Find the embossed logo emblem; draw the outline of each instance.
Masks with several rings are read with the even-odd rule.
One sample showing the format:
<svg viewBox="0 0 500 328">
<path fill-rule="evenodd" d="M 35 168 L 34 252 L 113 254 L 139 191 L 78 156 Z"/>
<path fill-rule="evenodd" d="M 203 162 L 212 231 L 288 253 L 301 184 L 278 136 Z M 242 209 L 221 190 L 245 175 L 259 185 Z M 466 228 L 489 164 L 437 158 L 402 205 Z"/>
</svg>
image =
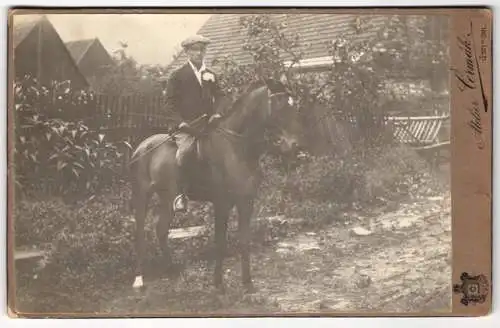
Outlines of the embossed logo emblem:
<svg viewBox="0 0 500 328">
<path fill-rule="evenodd" d="M 462 284 L 453 284 L 453 289 L 454 293 L 461 293 L 462 295 L 461 303 L 466 306 L 470 304 L 484 303 L 489 292 L 489 285 L 486 276 L 482 274 L 474 276 L 469 275 L 467 272 L 463 272 L 460 277 Z"/>
</svg>

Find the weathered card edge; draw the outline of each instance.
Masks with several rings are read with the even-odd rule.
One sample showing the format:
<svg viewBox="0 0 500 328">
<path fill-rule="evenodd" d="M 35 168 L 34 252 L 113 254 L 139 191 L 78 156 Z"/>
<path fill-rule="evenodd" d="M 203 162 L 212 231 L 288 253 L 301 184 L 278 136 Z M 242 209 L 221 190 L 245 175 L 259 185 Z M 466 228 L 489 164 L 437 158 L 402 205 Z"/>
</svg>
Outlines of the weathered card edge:
<svg viewBox="0 0 500 328">
<path fill-rule="evenodd" d="M 287 314 L 279 313 L 275 315 L 221 315 L 213 316 L 209 315 L 197 316 L 187 315 L 175 317 L 270 317 L 274 316 L 283 317 L 370 317 L 374 316 L 379 317 L 415 317 L 484 316 L 491 312 L 491 283 L 489 283 L 489 292 L 486 302 L 479 306 L 464 308 L 460 303 L 460 295 L 454 293 L 451 312 L 441 313 L 360 313 L 343 312 L 339 313 L 299 313 Z M 39 318 L 56 317 L 66 318 L 89 317 L 116 317 L 167 317 L 163 315 L 138 315 L 130 316 L 125 314 L 121 315 L 79 314 L 46 314 L 20 313 L 15 310 L 15 300 L 13 274 L 13 256 L 11 222 L 12 214 L 13 196 L 11 186 L 12 180 L 10 168 L 11 162 L 11 151 L 12 145 L 8 143 L 8 156 L 9 160 L 8 173 L 8 214 L 7 227 L 8 231 L 7 246 L 8 252 L 7 256 L 8 270 L 8 312 L 11 317 Z M 401 14 L 408 13 L 429 13 L 430 10 L 436 13 L 449 15 L 452 20 L 468 14 L 481 15 L 480 19 L 485 20 L 490 27 L 489 43 L 490 47 L 490 55 L 487 62 L 488 70 L 484 72 L 486 83 L 491 88 L 487 95 L 490 105 L 492 101 L 492 65 L 491 61 L 492 55 L 492 10 L 487 7 L 473 7 L 474 9 L 465 8 L 453 9 L 399 9 L 372 8 L 364 9 L 341 9 L 340 12 L 371 13 L 383 14 L 392 13 L 396 11 Z M 13 15 L 39 13 L 47 10 L 65 13 L 76 12 L 72 9 L 34 9 L 10 8 L 9 12 L 8 73 L 9 81 L 12 81 L 13 57 L 12 50 L 11 30 Z M 480 177 L 489 179 L 489 200 L 485 208 L 488 212 L 482 224 L 481 231 L 489 229 L 488 234 L 492 235 L 492 208 L 491 203 L 492 183 L 492 174 L 491 169 Z M 458 283 L 460 274 L 466 267 L 456 266 L 456 259 L 463 257 L 456 248 L 462 242 L 453 238 L 453 284 Z M 487 138 L 488 146 L 485 153 L 486 157 L 492 158 L 492 120 L 491 113 L 494 108 L 490 107 L 486 123 L 489 128 Z M 486 273 L 490 282 L 492 275 L 491 261 L 491 240 L 488 249 L 484 250 L 487 254 Z M 123 13 L 130 12 L 130 9 L 114 9 L 93 9 L 89 12 L 96 13 L 106 12 Z M 211 11 L 224 12 L 234 10 L 224 8 L 214 9 L 207 8 L 203 9 L 195 9 L 195 13 Z M 192 9 L 176 9 L 172 8 L 160 11 L 194 13 Z M 136 13 L 157 12 L 161 9 L 133 9 Z M 12 86 L 10 82 L 8 88 L 9 93 L 8 102 L 9 108 L 12 108 Z M 452 83 L 450 89 L 452 105 L 456 97 L 456 89 Z M 461 221 L 452 216 L 452 233 Z M 456 109 L 451 106 L 452 126 L 456 125 L 454 118 Z M 12 142 L 12 129 L 8 128 L 8 141 Z M 12 128 L 12 118 L 8 111 L 8 126 Z M 452 159 L 452 166 L 461 165 Z M 88 13 L 87 9 L 77 9 L 81 12 Z M 461 148 L 463 145 L 455 145 L 455 148 Z M 451 37 L 456 37 L 453 30 Z M 452 190 L 452 201 L 455 194 Z M 301 11 L 301 9 L 294 9 L 294 11 Z M 326 12 L 323 7 L 321 12 Z M 335 8 L 331 9 L 339 12 Z"/>
</svg>

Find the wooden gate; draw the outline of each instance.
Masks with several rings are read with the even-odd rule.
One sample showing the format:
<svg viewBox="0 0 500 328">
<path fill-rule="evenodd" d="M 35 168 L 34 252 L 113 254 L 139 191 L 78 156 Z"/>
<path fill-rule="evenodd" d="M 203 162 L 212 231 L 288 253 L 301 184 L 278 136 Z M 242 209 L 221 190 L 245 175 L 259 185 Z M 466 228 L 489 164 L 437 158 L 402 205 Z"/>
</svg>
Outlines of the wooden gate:
<svg viewBox="0 0 500 328">
<path fill-rule="evenodd" d="M 401 143 L 409 146 L 416 150 L 419 154 L 434 165 L 439 165 L 445 159 L 449 159 L 449 148 L 450 144 L 449 129 L 449 115 L 441 115 L 439 116 L 427 116 L 405 117 L 391 117 L 387 118 L 387 122 L 392 126 L 393 135 L 396 140 Z"/>
</svg>

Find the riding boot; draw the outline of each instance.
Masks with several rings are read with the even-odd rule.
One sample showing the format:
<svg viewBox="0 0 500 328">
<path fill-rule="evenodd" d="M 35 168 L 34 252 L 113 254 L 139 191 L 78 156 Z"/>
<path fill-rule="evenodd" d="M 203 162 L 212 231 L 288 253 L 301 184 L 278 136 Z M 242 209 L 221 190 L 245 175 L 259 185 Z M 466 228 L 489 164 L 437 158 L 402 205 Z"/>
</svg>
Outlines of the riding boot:
<svg viewBox="0 0 500 328">
<path fill-rule="evenodd" d="M 179 172 L 177 182 L 179 193 L 174 200 L 173 204 L 174 212 L 179 212 L 186 213 L 188 209 L 188 200 L 187 196 L 188 182 L 188 169 L 184 159 L 179 166 Z"/>
</svg>

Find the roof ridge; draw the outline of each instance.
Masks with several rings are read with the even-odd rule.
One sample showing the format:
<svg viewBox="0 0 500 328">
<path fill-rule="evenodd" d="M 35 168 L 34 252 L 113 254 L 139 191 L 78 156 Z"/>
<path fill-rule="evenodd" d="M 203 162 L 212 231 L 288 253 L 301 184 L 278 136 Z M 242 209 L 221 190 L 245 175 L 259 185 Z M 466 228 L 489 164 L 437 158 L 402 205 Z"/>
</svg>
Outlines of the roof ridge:
<svg viewBox="0 0 500 328">
<path fill-rule="evenodd" d="M 78 53 L 78 58 L 74 58 L 75 62 L 78 64 L 83 58 L 90 48 L 98 39 L 97 37 L 93 37 L 95 38 L 90 38 L 82 39 L 71 41 L 65 43 L 66 47 L 71 44 L 81 43 L 85 43 L 86 42 L 85 48 L 83 50 L 79 55 Z"/>
</svg>

